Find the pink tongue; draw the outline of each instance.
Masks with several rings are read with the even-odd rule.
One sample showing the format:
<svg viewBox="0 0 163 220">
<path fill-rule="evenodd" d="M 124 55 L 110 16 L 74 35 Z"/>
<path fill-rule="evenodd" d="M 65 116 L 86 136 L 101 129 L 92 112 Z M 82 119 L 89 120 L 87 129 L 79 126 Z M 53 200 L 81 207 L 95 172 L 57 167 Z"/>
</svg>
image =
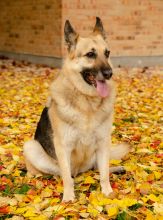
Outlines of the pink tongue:
<svg viewBox="0 0 163 220">
<path fill-rule="evenodd" d="M 96 86 L 97 91 L 101 97 L 107 97 L 109 93 L 108 87 L 106 83 L 107 82 L 102 82 L 98 80 L 96 80 L 97 88 Z"/>
</svg>

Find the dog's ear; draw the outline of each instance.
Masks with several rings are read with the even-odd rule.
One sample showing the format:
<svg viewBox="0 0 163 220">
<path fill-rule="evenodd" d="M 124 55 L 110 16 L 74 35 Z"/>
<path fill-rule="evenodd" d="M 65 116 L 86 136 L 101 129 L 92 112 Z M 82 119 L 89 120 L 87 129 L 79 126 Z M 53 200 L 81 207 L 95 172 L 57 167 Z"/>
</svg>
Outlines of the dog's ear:
<svg viewBox="0 0 163 220">
<path fill-rule="evenodd" d="M 96 23 L 94 28 L 93 33 L 97 34 L 101 34 L 104 39 L 106 39 L 106 33 L 105 33 L 101 19 L 98 17 L 96 17 Z"/>
<path fill-rule="evenodd" d="M 74 30 L 69 21 L 70 20 L 66 20 L 64 28 L 64 33 L 65 41 L 68 47 L 69 52 L 71 48 L 75 47 L 77 41 L 78 35 Z"/>
</svg>

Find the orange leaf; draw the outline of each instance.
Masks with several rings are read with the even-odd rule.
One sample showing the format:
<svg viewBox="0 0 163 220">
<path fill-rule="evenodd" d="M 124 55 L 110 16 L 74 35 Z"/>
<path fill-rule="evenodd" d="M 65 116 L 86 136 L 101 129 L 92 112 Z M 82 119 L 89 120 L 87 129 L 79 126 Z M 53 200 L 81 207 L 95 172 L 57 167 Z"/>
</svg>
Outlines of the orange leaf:
<svg viewBox="0 0 163 220">
<path fill-rule="evenodd" d="M 4 207 L 0 207 L 0 213 L 6 214 L 9 213 L 10 209 L 9 206 L 2 206 Z"/>
</svg>

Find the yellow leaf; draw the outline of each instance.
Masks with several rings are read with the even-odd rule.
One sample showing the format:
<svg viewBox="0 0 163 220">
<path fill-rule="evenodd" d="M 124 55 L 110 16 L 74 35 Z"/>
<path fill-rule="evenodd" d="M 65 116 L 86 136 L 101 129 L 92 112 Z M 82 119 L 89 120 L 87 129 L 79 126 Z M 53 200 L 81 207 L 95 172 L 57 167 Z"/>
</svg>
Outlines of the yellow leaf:
<svg viewBox="0 0 163 220">
<path fill-rule="evenodd" d="M 87 209 L 87 213 L 88 212 L 95 217 L 98 216 L 99 212 L 98 210 L 91 205 L 89 204 Z"/>
<path fill-rule="evenodd" d="M 33 220 L 47 220 L 48 218 L 47 217 L 43 215 L 40 215 L 35 217 L 31 217 L 28 219 Z"/>
<path fill-rule="evenodd" d="M 153 200 L 151 201 L 158 202 L 159 200 L 160 199 L 153 194 L 150 194 L 148 197 L 148 199 Z"/>
<path fill-rule="evenodd" d="M 84 184 L 94 184 L 95 182 L 95 180 L 90 176 L 89 176 L 85 178 Z"/>
<path fill-rule="evenodd" d="M 137 170 L 137 165 L 133 164 L 126 164 L 125 166 L 125 170 L 127 171 L 131 171 L 134 172 L 132 171 Z"/>
<path fill-rule="evenodd" d="M 152 151 L 146 148 L 141 148 L 143 149 L 139 149 L 135 152 L 140 153 L 152 153 Z"/>
<path fill-rule="evenodd" d="M 160 179 L 162 175 L 161 172 L 155 171 L 153 171 L 153 172 L 155 176 L 156 180 Z"/>
<path fill-rule="evenodd" d="M 23 207 L 21 208 L 17 208 L 15 212 L 17 214 L 22 214 L 26 212 L 28 208 L 27 207 Z"/>
<path fill-rule="evenodd" d="M 109 217 L 116 216 L 118 212 L 118 207 L 116 206 L 112 206 L 108 208 L 107 211 Z"/>
<path fill-rule="evenodd" d="M 58 214 L 58 215 L 63 213 L 65 210 L 64 206 L 60 204 L 56 205 L 50 206 L 44 210 L 44 215 L 47 215 L 45 216 L 49 217 L 53 214 L 52 213 Z"/>
<path fill-rule="evenodd" d="M 109 162 L 113 165 L 119 165 L 121 162 L 121 160 L 111 159 Z"/>
<path fill-rule="evenodd" d="M 127 198 L 123 198 L 125 199 L 117 200 L 119 199 L 114 199 L 112 203 L 115 204 L 116 204 L 120 207 L 124 209 L 127 207 L 131 206 L 137 203 L 137 200 L 135 199 Z"/>
<path fill-rule="evenodd" d="M 15 173 L 14 171 L 13 176 L 17 177 L 20 176 L 20 171 L 19 170 L 15 170 Z"/>
<path fill-rule="evenodd" d="M 139 187 L 141 194 L 145 195 L 148 194 L 151 188 L 151 184 L 147 183 L 142 183 Z"/>
<path fill-rule="evenodd" d="M 147 216 L 145 220 L 156 220 L 155 216 L 151 213 L 147 213 Z"/>
<path fill-rule="evenodd" d="M 34 217 L 38 215 L 38 214 L 35 213 L 33 208 L 29 209 L 28 209 L 26 213 L 22 215 L 25 217 Z"/>
<path fill-rule="evenodd" d="M 63 186 L 60 184 L 58 184 L 56 188 L 57 192 L 59 193 L 63 193 Z"/>
<path fill-rule="evenodd" d="M 141 199 L 145 204 L 148 200 L 148 198 L 146 197 L 141 197 Z"/>
<path fill-rule="evenodd" d="M 41 193 L 41 197 L 44 197 L 42 198 L 47 197 L 51 197 L 53 193 L 52 189 L 51 189 L 48 187 L 46 187 Z"/>
<path fill-rule="evenodd" d="M 112 204 L 112 200 L 106 197 L 101 193 L 96 191 L 95 191 L 91 192 L 91 193 L 89 197 L 89 200 L 92 205 L 97 206 L 101 206 L 105 205 Z"/>
<path fill-rule="evenodd" d="M 40 203 L 42 200 L 39 196 L 35 196 L 34 203 Z"/>
<path fill-rule="evenodd" d="M 56 204 L 61 200 L 58 198 L 53 198 L 50 203 L 50 204 L 54 205 L 52 204 Z"/>
</svg>

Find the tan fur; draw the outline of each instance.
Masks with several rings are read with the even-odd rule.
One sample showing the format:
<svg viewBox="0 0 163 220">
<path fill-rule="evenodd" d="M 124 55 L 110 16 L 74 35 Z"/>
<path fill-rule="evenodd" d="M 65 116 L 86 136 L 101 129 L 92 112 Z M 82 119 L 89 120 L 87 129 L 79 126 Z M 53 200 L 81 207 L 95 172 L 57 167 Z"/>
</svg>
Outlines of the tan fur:
<svg viewBox="0 0 163 220">
<path fill-rule="evenodd" d="M 104 50 L 109 47 L 106 42 L 100 34 L 93 34 L 88 38 L 78 37 L 77 43 L 72 51 L 70 50 L 59 75 L 55 79 L 50 88 L 50 97 L 48 103 L 50 119 L 54 133 L 54 144 L 57 157 L 57 161 L 54 161 L 48 158 L 42 150 L 38 142 L 34 140 L 31 144 L 37 148 L 37 152 L 32 153 L 38 155 L 39 152 L 43 152 L 40 161 L 45 161 L 45 156 L 48 164 L 44 169 L 40 167 L 40 171 L 49 172 L 53 173 L 54 175 L 59 174 L 63 177 L 64 191 L 63 200 L 67 201 L 75 199 L 72 175 L 74 176 L 81 172 L 84 172 L 94 167 L 98 167 L 100 174 L 100 179 L 102 191 L 105 195 L 109 195 L 112 191 L 109 180 L 109 166 L 108 162 L 112 155 L 116 158 L 120 158 L 128 152 L 128 146 L 123 145 L 119 154 L 118 153 L 118 147 L 112 148 L 111 143 L 111 134 L 113 114 L 113 109 L 115 94 L 114 82 L 110 78 L 107 82 L 109 90 L 109 95 L 105 98 L 101 98 L 94 87 L 87 84 L 81 77 L 80 72 L 83 66 L 88 68 L 95 67 L 104 64 L 110 64 L 110 61 L 104 55 Z M 31 159 L 29 151 L 29 144 L 24 145 L 24 154 L 27 159 L 28 163 L 35 167 L 39 170 L 39 166 L 36 166 L 38 160 L 37 160 L 36 156 Z M 89 59 L 83 55 L 93 48 L 95 48 L 98 53 L 98 59 Z M 112 170 L 118 170 L 116 168 Z"/>
<path fill-rule="evenodd" d="M 25 161 L 26 167 L 29 173 L 29 174 L 34 175 L 41 174 L 41 172 L 37 169 L 26 159 Z"/>
</svg>

